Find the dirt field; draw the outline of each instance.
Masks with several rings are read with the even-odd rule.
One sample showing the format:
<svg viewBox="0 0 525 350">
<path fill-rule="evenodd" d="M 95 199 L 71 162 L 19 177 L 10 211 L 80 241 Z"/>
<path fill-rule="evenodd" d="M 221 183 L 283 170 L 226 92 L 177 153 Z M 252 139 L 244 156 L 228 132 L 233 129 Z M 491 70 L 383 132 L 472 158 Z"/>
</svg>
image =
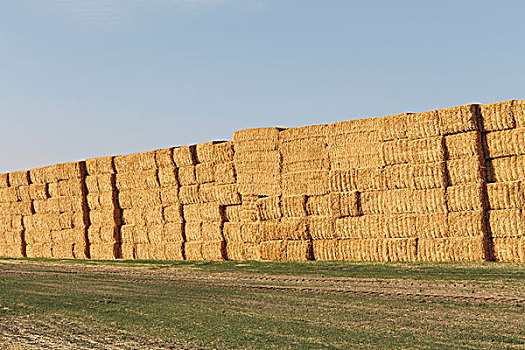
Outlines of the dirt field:
<svg viewBox="0 0 525 350">
<path fill-rule="evenodd" d="M 429 264 L 321 262 L 296 263 L 226 262 L 114 262 L 27 260 L 0 260 L 0 349 L 229 349 L 269 349 L 274 348 L 329 349 L 367 348 L 384 349 L 525 349 L 525 265 L 484 263 L 454 264 Z"/>
</svg>

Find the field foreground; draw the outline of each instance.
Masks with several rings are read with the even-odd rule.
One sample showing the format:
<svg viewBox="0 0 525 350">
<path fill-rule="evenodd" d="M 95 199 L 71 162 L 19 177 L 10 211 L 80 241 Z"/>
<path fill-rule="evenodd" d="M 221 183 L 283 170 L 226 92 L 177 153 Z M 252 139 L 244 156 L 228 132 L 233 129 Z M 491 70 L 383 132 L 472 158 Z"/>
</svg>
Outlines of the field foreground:
<svg viewBox="0 0 525 350">
<path fill-rule="evenodd" d="M 0 260 L 0 349 L 286 349 L 520 349 L 525 348 L 525 265 L 486 263 L 439 264 L 419 263 L 285 262 L 175 262 L 163 261 L 125 262 L 17 259 Z"/>
</svg>

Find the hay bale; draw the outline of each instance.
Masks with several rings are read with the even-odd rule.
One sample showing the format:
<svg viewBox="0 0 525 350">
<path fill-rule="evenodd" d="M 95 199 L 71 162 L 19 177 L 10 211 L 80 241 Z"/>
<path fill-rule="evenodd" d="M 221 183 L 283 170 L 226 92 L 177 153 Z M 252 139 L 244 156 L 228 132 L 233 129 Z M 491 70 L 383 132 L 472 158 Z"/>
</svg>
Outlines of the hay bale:
<svg viewBox="0 0 525 350">
<path fill-rule="evenodd" d="M 213 163 L 205 163 L 201 164 L 197 164 L 195 167 L 195 176 L 198 184 L 202 184 L 214 182 L 215 181 L 215 177 L 214 170 L 215 167 Z"/>
<path fill-rule="evenodd" d="M 307 240 L 311 238 L 308 232 L 308 222 L 306 218 L 294 218 L 286 217 L 281 219 L 280 224 L 280 237 L 290 240 Z"/>
<path fill-rule="evenodd" d="M 483 135 L 484 148 L 486 151 L 486 157 L 493 158 L 503 157 L 511 155 L 521 155 L 525 154 L 525 128 L 519 128 L 517 129 L 489 132 Z"/>
<path fill-rule="evenodd" d="M 86 174 L 86 168 L 85 161 L 77 161 L 73 162 L 58 164 L 47 169 L 50 170 L 52 175 L 50 176 L 51 178 L 49 182 L 53 182 L 63 180 L 78 178 L 84 178 Z"/>
<path fill-rule="evenodd" d="M 43 243 L 41 244 L 31 244 L 26 246 L 26 256 L 29 258 L 51 258 L 53 257 L 52 246 L 50 243 Z"/>
<path fill-rule="evenodd" d="M 229 260 L 260 260 L 260 251 L 258 243 L 228 243 L 226 246 L 226 255 Z"/>
<path fill-rule="evenodd" d="M 202 247 L 202 242 L 185 242 L 184 247 L 185 256 L 186 260 L 203 260 Z"/>
<path fill-rule="evenodd" d="M 115 182 L 118 190 L 133 190 L 150 189 L 159 188 L 160 186 L 156 170 L 149 170 L 147 171 L 125 172 L 116 174 L 116 178 Z"/>
<path fill-rule="evenodd" d="M 234 132 L 233 137 L 235 152 L 265 151 L 277 150 L 279 137 L 279 132 L 283 129 L 272 127 L 267 128 L 261 128 L 247 129 Z"/>
<path fill-rule="evenodd" d="M 519 181 L 513 181 L 515 182 L 497 183 L 490 183 L 486 184 L 488 201 L 489 209 L 519 209 L 525 207 L 525 186 Z"/>
<path fill-rule="evenodd" d="M 489 210 L 488 214 L 491 237 L 517 237 L 525 235 L 525 218 L 521 210 L 515 209 L 505 209 L 503 210 Z"/>
<path fill-rule="evenodd" d="M 222 221 L 223 218 L 221 206 L 217 203 L 204 203 L 183 205 L 183 213 L 185 221 L 203 222 L 204 221 Z"/>
<path fill-rule="evenodd" d="M 525 127 L 525 101 L 523 100 L 518 100 L 514 101 L 512 106 L 514 118 L 516 121 L 516 126 L 519 127 Z"/>
<path fill-rule="evenodd" d="M 8 174 L 8 178 L 9 184 L 12 187 L 27 186 L 30 184 L 29 171 L 16 171 L 18 172 L 13 172 Z"/>
<path fill-rule="evenodd" d="M 21 215 L 28 216 L 33 214 L 34 212 L 32 202 L 17 202 L 13 203 L 0 203 L 0 212 L 6 213 L 10 215 Z"/>
<path fill-rule="evenodd" d="M 179 189 L 179 200 L 181 204 L 195 204 L 201 202 L 199 195 L 199 187 L 198 185 L 195 185 L 191 186 L 181 186 Z"/>
<path fill-rule="evenodd" d="M 407 128 L 408 130 L 407 120 L 410 113 L 396 114 L 398 115 L 389 116 L 381 118 L 381 123 L 382 127 L 380 130 L 380 141 L 389 141 L 403 139 L 407 138 Z"/>
<path fill-rule="evenodd" d="M 342 260 L 342 256 L 340 246 L 340 241 L 333 239 L 321 239 L 317 240 L 313 240 L 312 243 L 313 259 L 316 260 L 330 261 L 331 260 Z"/>
<path fill-rule="evenodd" d="M 279 135 L 279 139 L 282 143 L 301 140 L 326 137 L 330 131 L 328 125 L 323 124 L 319 125 L 306 126 L 302 127 L 290 128 L 280 131 Z"/>
<path fill-rule="evenodd" d="M 178 203 L 173 203 L 172 205 L 164 206 L 163 207 L 163 214 L 164 220 L 168 223 L 178 223 L 183 222 L 183 218 L 182 205 Z"/>
<path fill-rule="evenodd" d="M 259 175 L 251 176 L 248 177 L 241 174 L 238 178 L 238 190 L 241 195 L 251 195 L 272 196 L 281 195 L 282 191 L 281 192 L 280 175 L 257 174 Z"/>
<path fill-rule="evenodd" d="M 155 152 L 156 168 L 159 169 L 170 168 L 174 168 L 175 164 L 173 158 L 173 148 L 167 148 L 165 149 L 161 149 L 155 150 Z"/>
<path fill-rule="evenodd" d="M 281 154 L 283 164 L 293 164 L 295 163 L 322 159 L 328 160 L 329 155 L 327 147 L 326 137 L 311 137 L 302 139 L 284 142 L 282 140 L 279 145 L 279 150 Z"/>
<path fill-rule="evenodd" d="M 282 214 L 280 204 L 280 196 L 274 196 L 268 197 L 258 199 L 256 203 L 256 207 L 258 215 L 259 220 L 263 221 L 270 220 L 278 219 L 282 217 Z"/>
<path fill-rule="evenodd" d="M 203 241 L 202 244 L 202 256 L 203 260 L 225 260 L 225 245 L 224 241 Z"/>
<path fill-rule="evenodd" d="M 487 248 L 487 243 L 485 237 L 458 237 L 460 238 L 430 239 L 420 239 L 418 242 L 418 261 L 425 261 L 444 262 L 451 261 L 484 261 L 488 255 Z"/>
<path fill-rule="evenodd" d="M 228 205 L 223 207 L 224 217 L 225 221 L 234 222 L 239 222 L 241 221 L 241 217 L 242 205 Z"/>
<path fill-rule="evenodd" d="M 268 241 L 260 243 L 260 255 L 262 260 L 279 261 L 287 261 L 287 246 L 286 241 L 282 240 L 276 240 L 274 241 Z"/>
<path fill-rule="evenodd" d="M 410 167 L 410 172 L 408 178 L 410 182 L 410 187 L 417 190 L 424 189 L 430 189 L 444 187 L 447 185 L 447 179 L 446 164 L 443 162 L 439 162 L 437 163 L 415 164 Z"/>
<path fill-rule="evenodd" d="M 241 230 L 242 224 L 239 222 L 224 222 L 223 225 L 223 234 L 225 241 L 229 243 L 230 242 L 244 242 L 244 241 Z"/>
<path fill-rule="evenodd" d="M 41 200 L 49 198 L 49 195 L 47 190 L 47 186 L 44 184 L 32 184 L 29 186 L 30 198 L 32 200 Z"/>
<path fill-rule="evenodd" d="M 149 171 L 157 169 L 156 158 L 156 151 L 148 151 L 144 152 L 127 155 L 118 156 L 114 157 L 114 165 L 117 173 L 134 172 Z"/>
<path fill-rule="evenodd" d="M 319 196 L 307 196 L 306 207 L 306 211 L 308 216 L 330 216 L 332 212 L 331 209 L 331 200 L 330 195 L 323 195 Z"/>
<path fill-rule="evenodd" d="M 380 153 L 382 157 L 382 164 L 387 165 L 405 164 L 409 162 L 409 154 L 410 140 L 406 139 L 402 139 L 400 140 L 387 141 L 380 144 L 381 148 Z"/>
<path fill-rule="evenodd" d="M 171 242 L 168 244 L 163 244 L 165 251 L 165 259 L 170 260 L 184 260 L 183 250 L 184 244 L 183 242 Z"/>
<path fill-rule="evenodd" d="M 233 161 L 234 153 L 233 142 L 217 141 L 210 142 L 196 145 L 196 159 L 197 163 L 215 163 Z"/>
<path fill-rule="evenodd" d="M 383 223 L 384 217 L 380 215 L 364 215 L 366 216 L 340 218 L 335 220 L 335 229 L 334 233 L 337 239 L 375 238 L 384 236 L 383 229 Z"/>
<path fill-rule="evenodd" d="M 474 157 L 478 157 L 482 154 L 480 137 L 477 131 L 471 131 L 457 134 L 445 135 L 445 142 L 446 156 L 447 160 L 453 160 Z"/>
<path fill-rule="evenodd" d="M 390 190 L 395 189 L 404 189 L 408 188 L 413 187 L 414 181 L 412 178 L 414 172 L 413 169 L 414 166 L 407 164 L 400 164 L 396 165 L 386 166 L 382 169 L 383 185 L 384 189 Z"/>
<path fill-rule="evenodd" d="M 359 200 L 360 196 L 358 191 L 354 191 L 352 192 L 334 192 L 329 195 L 330 203 L 330 208 L 331 216 L 338 218 L 350 216 L 358 216 L 362 214 L 359 207 Z"/>
<path fill-rule="evenodd" d="M 236 153 L 234 159 L 235 168 L 240 172 L 247 171 L 266 171 L 271 172 L 280 171 L 281 157 L 279 151 L 253 151 L 255 152 Z"/>
<path fill-rule="evenodd" d="M 199 185 L 199 198 L 201 202 L 216 202 L 218 201 L 217 190 L 217 186 L 213 183 L 209 183 L 205 184 Z"/>
<path fill-rule="evenodd" d="M 488 182 L 509 182 L 521 180 L 525 178 L 525 156 L 511 156 L 507 157 L 487 160 L 486 163 L 487 170 L 486 168 L 487 178 Z"/>
<path fill-rule="evenodd" d="M 415 164 L 443 162 L 445 161 L 445 148 L 444 137 L 439 136 L 437 137 L 433 137 L 421 139 L 414 140 L 410 140 L 407 145 L 408 149 L 407 153 L 408 163 Z"/>
<path fill-rule="evenodd" d="M 89 248 L 90 252 L 90 259 L 108 260 L 112 260 L 117 258 L 118 254 L 118 244 L 111 242 L 106 242 L 108 243 L 91 244 Z"/>
<path fill-rule="evenodd" d="M 167 243 L 177 242 L 181 243 L 185 240 L 184 229 L 184 222 L 167 222 L 163 227 L 162 238 L 162 242 Z M 176 244 L 175 247 L 179 247 Z"/>
<path fill-rule="evenodd" d="M 334 228 L 335 223 L 334 219 L 330 217 L 326 216 L 308 216 L 307 219 L 308 227 L 308 231 L 311 238 L 315 240 L 334 239 L 336 238 L 335 227 Z"/>
<path fill-rule="evenodd" d="M 120 219 L 120 215 L 114 210 L 104 210 L 100 209 L 98 210 L 89 210 L 89 216 L 91 225 L 98 226 L 115 226 L 119 223 Z"/>
<path fill-rule="evenodd" d="M 437 136 L 441 135 L 440 126 L 438 115 L 437 111 L 429 111 L 431 112 L 416 113 L 412 113 L 407 115 L 406 120 L 407 129 L 406 130 L 406 136 L 410 139 L 418 139 Z"/>
<path fill-rule="evenodd" d="M 158 171 L 158 175 L 159 183 L 161 187 L 178 187 L 179 185 L 178 176 L 178 172 L 177 168 L 166 167 L 164 168 L 160 168 Z"/>
<path fill-rule="evenodd" d="M 481 126 L 482 130 L 486 132 L 490 131 L 510 129 L 515 128 L 516 122 L 514 118 L 513 109 L 513 100 L 488 104 L 484 105 L 480 105 L 481 122 Z"/>
<path fill-rule="evenodd" d="M 364 191 L 385 190 L 386 188 L 385 181 L 385 177 L 383 174 L 383 168 L 361 168 L 357 170 L 357 191 Z"/>
<path fill-rule="evenodd" d="M 313 259 L 312 249 L 312 245 L 310 241 L 298 241 L 295 240 L 291 241 L 286 241 L 286 261 L 307 261 Z"/>
<path fill-rule="evenodd" d="M 266 241 L 284 239 L 285 235 L 282 229 L 280 220 L 277 219 L 275 220 L 262 221 L 258 223 L 256 236 L 255 237 L 255 241 Z"/>
<path fill-rule="evenodd" d="M 61 197 L 57 198 L 58 202 L 59 212 L 86 212 L 87 210 L 85 201 L 83 197 L 79 196 L 74 196 L 76 197 Z"/>
<path fill-rule="evenodd" d="M 387 239 L 386 242 L 387 249 L 388 261 L 417 261 L 417 240 L 413 238 L 394 238 L 392 239 Z"/>
<path fill-rule="evenodd" d="M 119 238 L 119 227 L 112 225 L 100 226 L 96 226 L 92 224 L 92 225 L 88 227 L 87 231 L 88 239 L 91 244 L 114 243 L 118 242 Z"/>
<path fill-rule="evenodd" d="M 181 186 L 189 186 L 197 184 L 196 172 L 195 171 L 195 166 L 186 166 L 178 168 L 178 182 L 179 182 Z"/>
<path fill-rule="evenodd" d="M 16 187 L 17 197 L 18 197 L 18 201 L 31 201 L 30 191 L 29 186 L 19 186 L 21 187 Z"/>
<path fill-rule="evenodd" d="M 351 134 L 355 135 L 359 135 L 364 139 L 366 134 L 366 139 L 375 140 L 379 140 L 380 133 L 378 132 L 382 126 L 382 118 L 369 118 L 356 119 L 348 121 L 344 121 L 333 123 L 328 126 L 328 134 L 342 135 Z"/>
<path fill-rule="evenodd" d="M 308 171 L 285 174 L 282 175 L 281 183 L 283 195 L 289 196 L 294 195 L 301 195 L 301 194 L 313 196 L 326 194 L 330 192 L 330 185 L 329 176 L 330 174 L 328 170 L 318 170 L 316 171 Z"/>
<path fill-rule="evenodd" d="M 485 215 L 483 211 L 466 211 L 462 212 L 452 212 L 448 214 L 448 219 L 449 233 L 450 237 L 467 237 L 465 236 L 473 237 L 484 236 L 486 235 L 485 220 Z"/>
<path fill-rule="evenodd" d="M 212 222 L 214 221 L 207 221 L 202 223 L 201 230 L 202 240 L 207 241 L 220 241 L 224 239 L 222 233 L 222 227 L 223 223 L 220 221 Z"/>
<path fill-rule="evenodd" d="M 447 213 L 447 194 L 445 188 L 436 188 L 433 189 L 416 190 L 412 192 L 413 210 L 414 213 Z"/>
<path fill-rule="evenodd" d="M 19 198 L 18 192 L 16 187 L 11 187 L 7 188 L 1 188 L 0 191 L 0 203 L 9 203 L 16 202 L 20 199 Z"/>
<path fill-rule="evenodd" d="M 2 173 L 4 174 L 0 174 L 0 188 L 5 188 L 9 186 L 8 175 L 7 173 Z"/>
<path fill-rule="evenodd" d="M 349 192 L 357 189 L 357 172 L 354 168 L 349 170 L 331 170 L 329 176 L 330 190 L 334 192 Z"/>
<path fill-rule="evenodd" d="M 454 134 L 464 132 L 473 131 L 477 129 L 477 121 L 478 107 L 474 104 L 466 104 L 468 105 L 459 106 L 443 109 L 437 111 L 440 123 L 440 130 L 443 135 Z"/>
<path fill-rule="evenodd" d="M 217 202 L 221 205 L 229 206 L 238 204 L 242 203 L 240 194 L 239 193 L 237 184 L 228 184 L 226 185 L 218 185 L 214 188 L 216 188 L 216 196 Z"/>
<path fill-rule="evenodd" d="M 448 206 L 448 210 L 452 212 L 463 211 L 479 210 L 483 210 L 484 206 L 483 192 L 484 186 L 481 184 L 466 184 L 468 185 L 455 186 L 451 186 L 446 188 Z"/>
<path fill-rule="evenodd" d="M 444 238 L 450 236 L 449 229 L 449 214 L 414 214 L 415 221 L 415 225 L 416 237 L 421 238 Z"/>
<path fill-rule="evenodd" d="M 467 158 L 447 161 L 448 180 L 448 184 L 452 186 L 465 184 L 468 183 L 483 183 L 484 181 L 481 162 L 479 158 L 475 157 Z"/>
<path fill-rule="evenodd" d="M 167 188 L 161 188 L 160 193 L 160 200 L 163 206 L 175 204 L 179 204 L 178 193 L 178 188 L 176 187 L 171 187 Z"/>
<path fill-rule="evenodd" d="M 191 145 L 189 146 L 185 146 L 177 147 L 173 149 L 173 157 L 175 166 L 179 168 L 187 166 L 196 165 L 196 154 L 195 145 Z"/>
<path fill-rule="evenodd" d="M 58 182 L 58 186 L 57 188 L 58 192 L 58 196 L 63 197 L 82 196 L 84 192 L 84 182 L 79 179 L 72 179 L 68 180 L 62 180 Z"/>
<path fill-rule="evenodd" d="M 496 261 L 509 262 L 525 262 L 525 237 L 506 237 L 504 238 L 495 238 L 491 239 L 491 243 L 493 248 L 494 253 L 494 257 Z"/>
<path fill-rule="evenodd" d="M 228 162 L 215 164 L 214 168 L 214 172 L 215 182 L 218 184 L 234 184 L 236 181 L 236 174 L 234 165 L 233 160 L 232 162 Z"/>
<path fill-rule="evenodd" d="M 414 238 L 418 236 L 417 227 L 416 220 L 417 222 L 417 216 L 413 214 L 402 214 L 398 215 L 387 215 L 383 217 L 380 224 L 381 228 L 379 232 L 380 236 L 378 238 L 382 237 L 399 239 L 402 238 Z"/>
<path fill-rule="evenodd" d="M 86 167 L 86 171 L 87 175 L 91 176 L 96 175 L 110 174 L 114 174 L 115 172 L 113 160 L 114 159 L 113 155 L 108 157 L 103 157 L 85 160 Z"/>
<path fill-rule="evenodd" d="M 307 197 L 303 195 L 299 195 L 295 196 L 283 196 L 281 199 L 281 210 L 284 217 L 303 217 L 307 216 L 306 205 Z"/>
</svg>

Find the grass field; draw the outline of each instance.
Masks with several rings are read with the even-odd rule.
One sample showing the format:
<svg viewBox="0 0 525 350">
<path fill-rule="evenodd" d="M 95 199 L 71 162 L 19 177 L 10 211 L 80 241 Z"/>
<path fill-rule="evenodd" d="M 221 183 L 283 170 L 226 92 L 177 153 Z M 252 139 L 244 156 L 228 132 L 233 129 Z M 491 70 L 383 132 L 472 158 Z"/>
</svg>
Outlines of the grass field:
<svg viewBox="0 0 525 350">
<path fill-rule="evenodd" d="M 0 259 L 0 348 L 87 349 L 323 349 L 525 349 L 525 265 L 493 263 L 432 264 L 427 263 L 277 262 L 189 262 L 143 261 L 118 262 L 46 260 L 42 259 Z"/>
</svg>

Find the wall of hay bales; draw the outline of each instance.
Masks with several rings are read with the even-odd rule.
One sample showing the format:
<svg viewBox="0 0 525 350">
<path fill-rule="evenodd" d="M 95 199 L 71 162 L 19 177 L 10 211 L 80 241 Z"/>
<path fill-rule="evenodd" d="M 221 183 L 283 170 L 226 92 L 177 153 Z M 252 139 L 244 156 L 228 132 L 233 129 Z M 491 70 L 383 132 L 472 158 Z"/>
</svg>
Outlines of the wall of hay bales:
<svg viewBox="0 0 525 350">
<path fill-rule="evenodd" d="M 0 175 L 0 256 L 109 259 L 270 260 L 463 261 L 525 261 L 525 101 L 509 101 L 486 105 L 466 105 L 422 113 L 410 113 L 297 128 L 260 128 L 234 132 L 233 141 L 219 141 L 119 156 L 92 159 Z"/>
</svg>

